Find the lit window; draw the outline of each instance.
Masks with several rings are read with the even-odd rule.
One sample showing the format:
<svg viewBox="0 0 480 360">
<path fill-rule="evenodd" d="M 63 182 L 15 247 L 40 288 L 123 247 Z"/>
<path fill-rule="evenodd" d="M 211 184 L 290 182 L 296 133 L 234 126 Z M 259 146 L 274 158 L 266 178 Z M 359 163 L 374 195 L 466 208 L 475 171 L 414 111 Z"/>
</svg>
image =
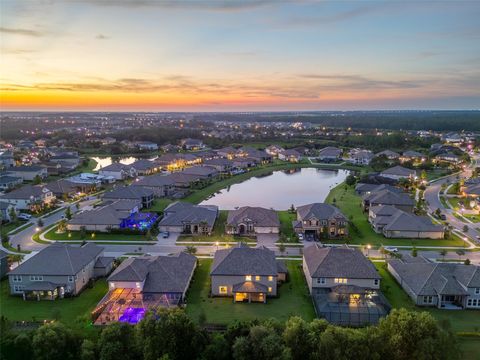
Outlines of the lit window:
<svg viewBox="0 0 480 360">
<path fill-rule="evenodd" d="M 270 292 L 272 292 L 272 287 L 268 287 L 268 292 L 272 293 Z"/>
<path fill-rule="evenodd" d="M 345 278 L 336 278 L 335 277 L 334 282 L 340 284 L 345 284 L 347 283 L 347 279 Z"/>
<path fill-rule="evenodd" d="M 255 276 L 255 280 L 258 281 L 260 281 L 260 276 L 256 275 L 258 276 Z"/>
<path fill-rule="evenodd" d="M 136 288 L 140 288 L 140 283 L 138 282 L 136 282 Z"/>
<path fill-rule="evenodd" d="M 227 286 L 219 286 L 219 293 L 222 294 L 227 294 Z"/>
<path fill-rule="evenodd" d="M 245 281 L 251 281 L 252 280 L 252 276 L 250 275 L 246 275 L 245 277 Z"/>
<path fill-rule="evenodd" d="M 273 281 L 273 276 L 268 276 L 268 281 L 271 281 L 269 282 Z"/>
</svg>

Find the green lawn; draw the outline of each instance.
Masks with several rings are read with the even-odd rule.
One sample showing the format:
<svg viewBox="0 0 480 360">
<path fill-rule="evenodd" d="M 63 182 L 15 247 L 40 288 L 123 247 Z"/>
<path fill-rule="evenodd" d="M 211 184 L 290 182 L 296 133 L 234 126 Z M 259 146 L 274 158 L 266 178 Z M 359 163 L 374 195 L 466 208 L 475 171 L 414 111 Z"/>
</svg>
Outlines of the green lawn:
<svg viewBox="0 0 480 360">
<path fill-rule="evenodd" d="M 91 232 L 87 231 L 87 236 L 86 234 L 85 240 L 107 240 L 130 241 L 134 242 L 139 241 L 148 241 L 144 235 L 122 234 L 107 233 L 95 232 Z M 83 240 L 80 234 L 80 231 L 68 231 L 64 233 L 56 233 L 57 227 L 58 226 L 54 226 L 45 234 L 45 238 L 50 240 L 73 241 L 81 241 Z"/>
<path fill-rule="evenodd" d="M 208 259 L 202 259 L 199 262 L 191 287 L 187 296 L 187 303 L 186 312 L 194 321 L 198 321 L 201 313 L 205 315 L 207 323 L 223 324 L 227 324 L 237 320 L 246 320 L 274 318 L 280 321 L 284 321 L 292 316 L 297 315 L 309 321 L 315 318 L 315 311 L 303 275 L 301 268 L 301 263 L 297 261 L 291 261 L 287 262 L 289 273 L 289 281 L 279 286 L 279 298 L 268 298 L 266 304 L 258 303 L 233 303 L 233 298 L 209 298 L 210 286 L 209 273 L 212 260 Z"/>
<path fill-rule="evenodd" d="M 298 242 L 298 238 L 293 229 L 292 222 L 292 221 L 296 220 L 296 213 L 292 213 L 288 211 L 278 211 L 278 214 L 280 222 L 280 233 L 285 236 L 285 242 Z"/>
<path fill-rule="evenodd" d="M 479 222 L 480 222 L 480 215 L 468 214 L 464 214 L 466 215 L 462 215 L 466 218 L 471 221 L 476 223 Z"/>
<path fill-rule="evenodd" d="M 141 211 L 151 212 L 153 211 L 156 212 L 163 212 L 163 211 L 172 201 L 171 199 L 163 198 L 157 198 L 159 199 L 155 199 L 152 206 L 148 209 L 146 208 Z"/>
<path fill-rule="evenodd" d="M 327 197 L 326 202 L 330 203 L 336 206 L 356 225 L 358 232 L 356 232 L 350 226 L 349 231 L 351 240 L 328 240 L 329 243 L 343 243 L 348 242 L 354 244 L 371 244 L 372 246 L 391 245 L 431 246 L 433 247 L 440 246 L 463 246 L 463 240 L 453 235 L 450 239 L 433 240 L 435 239 L 387 239 L 381 234 L 375 233 L 367 219 L 367 214 L 362 212 L 361 203 L 361 198 L 355 192 L 353 187 L 347 186 L 343 183 L 332 189 Z"/>
<path fill-rule="evenodd" d="M 107 292 L 107 284 L 105 280 L 100 280 L 96 281 L 94 287 L 85 289 L 79 296 L 51 301 L 46 300 L 42 301 L 23 301 L 22 296 L 10 296 L 9 291 L 8 279 L 0 282 L 0 294 L 1 298 L 0 307 L 0 315 L 5 317 L 13 321 L 38 321 L 58 319 L 68 326 L 84 327 L 88 325 L 90 321 L 90 313 L 96 305 Z"/>
<path fill-rule="evenodd" d="M 9 222 L 5 224 L 0 224 L 0 233 L 2 234 L 6 234 L 16 229 L 18 229 L 14 232 L 16 233 L 32 225 L 33 224 L 26 224 L 26 221 L 18 220 L 15 223 Z"/>
<path fill-rule="evenodd" d="M 463 206 L 466 209 L 471 209 L 470 206 L 470 202 L 469 200 L 465 198 L 455 197 L 450 197 L 449 196 L 448 201 L 453 209 L 458 210 Z"/>
</svg>

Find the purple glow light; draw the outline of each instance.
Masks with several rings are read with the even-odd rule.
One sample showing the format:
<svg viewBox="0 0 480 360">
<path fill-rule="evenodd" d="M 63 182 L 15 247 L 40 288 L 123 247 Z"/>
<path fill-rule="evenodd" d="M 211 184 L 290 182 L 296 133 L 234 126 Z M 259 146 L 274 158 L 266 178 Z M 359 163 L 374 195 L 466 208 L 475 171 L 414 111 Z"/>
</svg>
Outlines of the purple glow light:
<svg viewBox="0 0 480 360">
<path fill-rule="evenodd" d="M 131 324 L 136 324 L 141 320 L 142 320 L 145 314 L 145 309 L 143 308 L 136 308 L 128 307 L 120 317 L 119 320 L 121 322 L 127 322 Z"/>
</svg>

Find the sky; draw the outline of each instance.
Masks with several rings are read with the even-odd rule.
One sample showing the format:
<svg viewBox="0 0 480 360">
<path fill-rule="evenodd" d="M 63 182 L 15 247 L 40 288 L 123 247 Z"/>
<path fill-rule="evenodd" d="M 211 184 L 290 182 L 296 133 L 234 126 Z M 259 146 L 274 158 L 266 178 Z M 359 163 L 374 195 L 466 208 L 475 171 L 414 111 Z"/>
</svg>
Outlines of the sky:
<svg viewBox="0 0 480 360">
<path fill-rule="evenodd" d="M 2 110 L 161 111 L 277 111 L 322 110 L 424 109 L 480 109 L 480 1 L 285 1 L 277 0 L 244 1 L 62 0 L 0 0 L 0 106 Z"/>
</svg>

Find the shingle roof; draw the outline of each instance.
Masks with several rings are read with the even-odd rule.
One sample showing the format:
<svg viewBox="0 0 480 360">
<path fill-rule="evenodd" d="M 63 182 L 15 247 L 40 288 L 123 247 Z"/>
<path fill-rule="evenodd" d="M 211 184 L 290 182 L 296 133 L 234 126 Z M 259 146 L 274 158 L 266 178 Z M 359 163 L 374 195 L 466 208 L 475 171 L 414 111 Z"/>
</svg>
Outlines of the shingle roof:
<svg viewBox="0 0 480 360">
<path fill-rule="evenodd" d="M 214 167 L 208 166 L 203 166 L 197 165 L 199 166 L 194 166 L 186 168 L 181 172 L 184 174 L 199 176 L 209 176 L 217 174 L 218 172 Z"/>
<path fill-rule="evenodd" d="M 258 207 L 250 207 L 246 206 L 238 209 L 229 211 L 227 220 L 227 224 L 235 226 L 246 221 L 254 221 L 255 226 L 264 227 L 279 227 L 280 223 L 277 212 L 275 210 Z"/>
<path fill-rule="evenodd" d="M 244 244 L 239 244 L 238 246 L 227 249 L 222 249 L 215 252 L 214 260 L 212 266 L 210 275 L 252 275 L 275 276 L 278 274 L 276 261 L 274 252 L 265 247 L 251 248 Z"/>
<path fill-rule="evenodd" d="M 185 292 L 188 287 L 190 279 L 196 265 L 196 257 L 192 255 L 182 252 L 171 256 L 162 256 L 148 257 L 130 258 L 124 261 L 109 277 L 107 281 L 144 282 L 143 292 L 148 293 L 181 292 Z"/>
<path fill-rule="evenodd" d="M 123 170 L 124 171 L 128 171 L 131 169 L 131 165 L 127 165 L 120 163 L 113 163 L 100 169 L 100 171 L 105 171 L 118 172 Z"/>
<path fill-rule="evenodd" d="M 383 175 L 390 175 L 407 177 L 412 176 L 416 176 L 416 171 L 412 169 L 410 169 L 400 166 L 395 166 L 393 167 L 385 170 L 380 173 L 381 177 Z"/>
<path fill-rule="evenodd" d="M 107 199 L 137 199 L 141 200 L 144 197 L 148 197 L 153 196 L 153 191 L 149 189 L 139 186 L 121 186 L 117 187 L 110 191 L 105 193 L 103 197 Z"/>
<path fill-rule="evenodd" d="M 74 214 L 73 218 L 67 222 L 73 225 L 107 225 L 115 226 L 120 225 L 123 219 L 128 218 L 135 207 L 141 206 L 141 202 L 136 200 L 115 200 L 117 201 L 105 202 L 103 206 Z"/>
<path fill-rule="evenodd" d="M 305 205 L 297 207 L 297 213 L 301 220 L 306 220 L 314 218 L 319 220 L 336 218 L 339 219 L 346 219 L 342 212 L 337 208 L 329 204 L 321 203 L 313 203 L 311 204 Z"/>
<path fill-rule="evenodd" d="M 341 149 L 334 147 L 326 147 L 320 150 L 319 151 L 319 156 L 325 156 L 338 157 L 341 155 L 342 151 Z"/>
<path fill-rule="evenodd" d="M 399 153 L 389 150 L 385 150 L 380 152 L 376 154 L 375 153 L 375 157 L 381 156 L 383 155 L 389 158 L 397 158 L 401 155 Z"/>
<path fill-rule="evenodd" d="M 426 232 L 443 232 L 444 230 L 443 225 L 433 224 L 429 218 L 425 216 L 418 216 L 401 210 L 397 210 L 391 217 L 387 225 L 385 225 L 384 230 L 391 231 L 403 231 Z"/>
<path fill-rule="evenodd" d="M 34 185 L 36 186 L 29 185 L 25 185 L 6 194 L 1 197 L 0 196 L 0 200 L 3 199 L 27 199 L 29 200 L 31 196 L 38 197 L 39 197 L 44 193 L 49 192 L 48 188 L 42 185 Z"/>
<path fill-rule="evenodd" d="M 152 161 L 145 159 L 140 159 L 136 161 L 133 163 L 129 165 L 139 171 L 146 170 L 154 169 L 156 166 L 153 161 Z"/>
<path fill-rule="evenodd" d="M 159 226 L 180 226 L 187 222 L 193 224 L 198 224 L 205 221 L 211 227 L 213 226 L 218 214 L 218 207 L 211 205 L 196 205 L 184 202 L 175 202 L 168 206 L 164 211 L 164 218 L 160 221 Z"/>
<path fill-rule="evenodd" d="M 132 186 L 138 186 L 159 187 L 173 185 L 175 181 L 173 180 L 171 176 L 167 175 L 159 174 L 155 174 L 157 175 L 147 176 L 140 180 L 133 183 Z"/>
<path fill-rule="evenodd" d="M 364 201 L 368 201 L 372 205 L 376 204 L 383 205 L 391 205 L 414 206 L 414 200 L 407 195 L 409 194 L 396 192 L 389 190 L 383 190 L 378 192 L 376 191 L 366 195 L 363 198 Z"/>
<path fill-rule="evenodd" d="M 480 267 L 473 265 L 456 264 L 446 263 L 431 263 L 421 257 L 422 261 L 410 262 L 398 259 L 390 260 L 389 264 L 397 273 L 405 284 L 417 295 L 466 295 L 465 287 L 480 287 Z"/>
<path fill-rule="evenodd" d="M 37 275 L 52 276 L 59 275 L 72 276 L 76 274 L 96 257 L 103 252 L 103 248 L 93 243 L 89 243 L 80 247 L 76 247 L 61 243 L 54 243 L 43 249 L 38 253 L 21 264 L 9 273 L 9 275 Z"/>
<path fill-rule="evenodd" d="M 7 172 L 8 171 L 21 172 L 37 172 L 41 171 L 46 168 L 42 166 L 30 165 L 28 166 L 26 165 L 22 166 L 19 166 L 8 168 Z"/>
<path fill-rule="evenodd" d="M 379 279 L 381 278 L 374 266 L 360 251 L 346 247 L 322 247 L 315 244 L 304 248 L 304 259 L 308 268 L 311 277 L 316 278 L 322 277 L 329 278 L 333 278 L 337 277 L 341 278 L 364 279 Z"/>
<path fill-rule="evenodd" d="M 267 292 L 267 286 L 264 285 L 260 283 L 253 281 L 245 281 L 245 282 L 234 284 L 232 288 L 232 292 L 252 293 Z"/>
</svg>

